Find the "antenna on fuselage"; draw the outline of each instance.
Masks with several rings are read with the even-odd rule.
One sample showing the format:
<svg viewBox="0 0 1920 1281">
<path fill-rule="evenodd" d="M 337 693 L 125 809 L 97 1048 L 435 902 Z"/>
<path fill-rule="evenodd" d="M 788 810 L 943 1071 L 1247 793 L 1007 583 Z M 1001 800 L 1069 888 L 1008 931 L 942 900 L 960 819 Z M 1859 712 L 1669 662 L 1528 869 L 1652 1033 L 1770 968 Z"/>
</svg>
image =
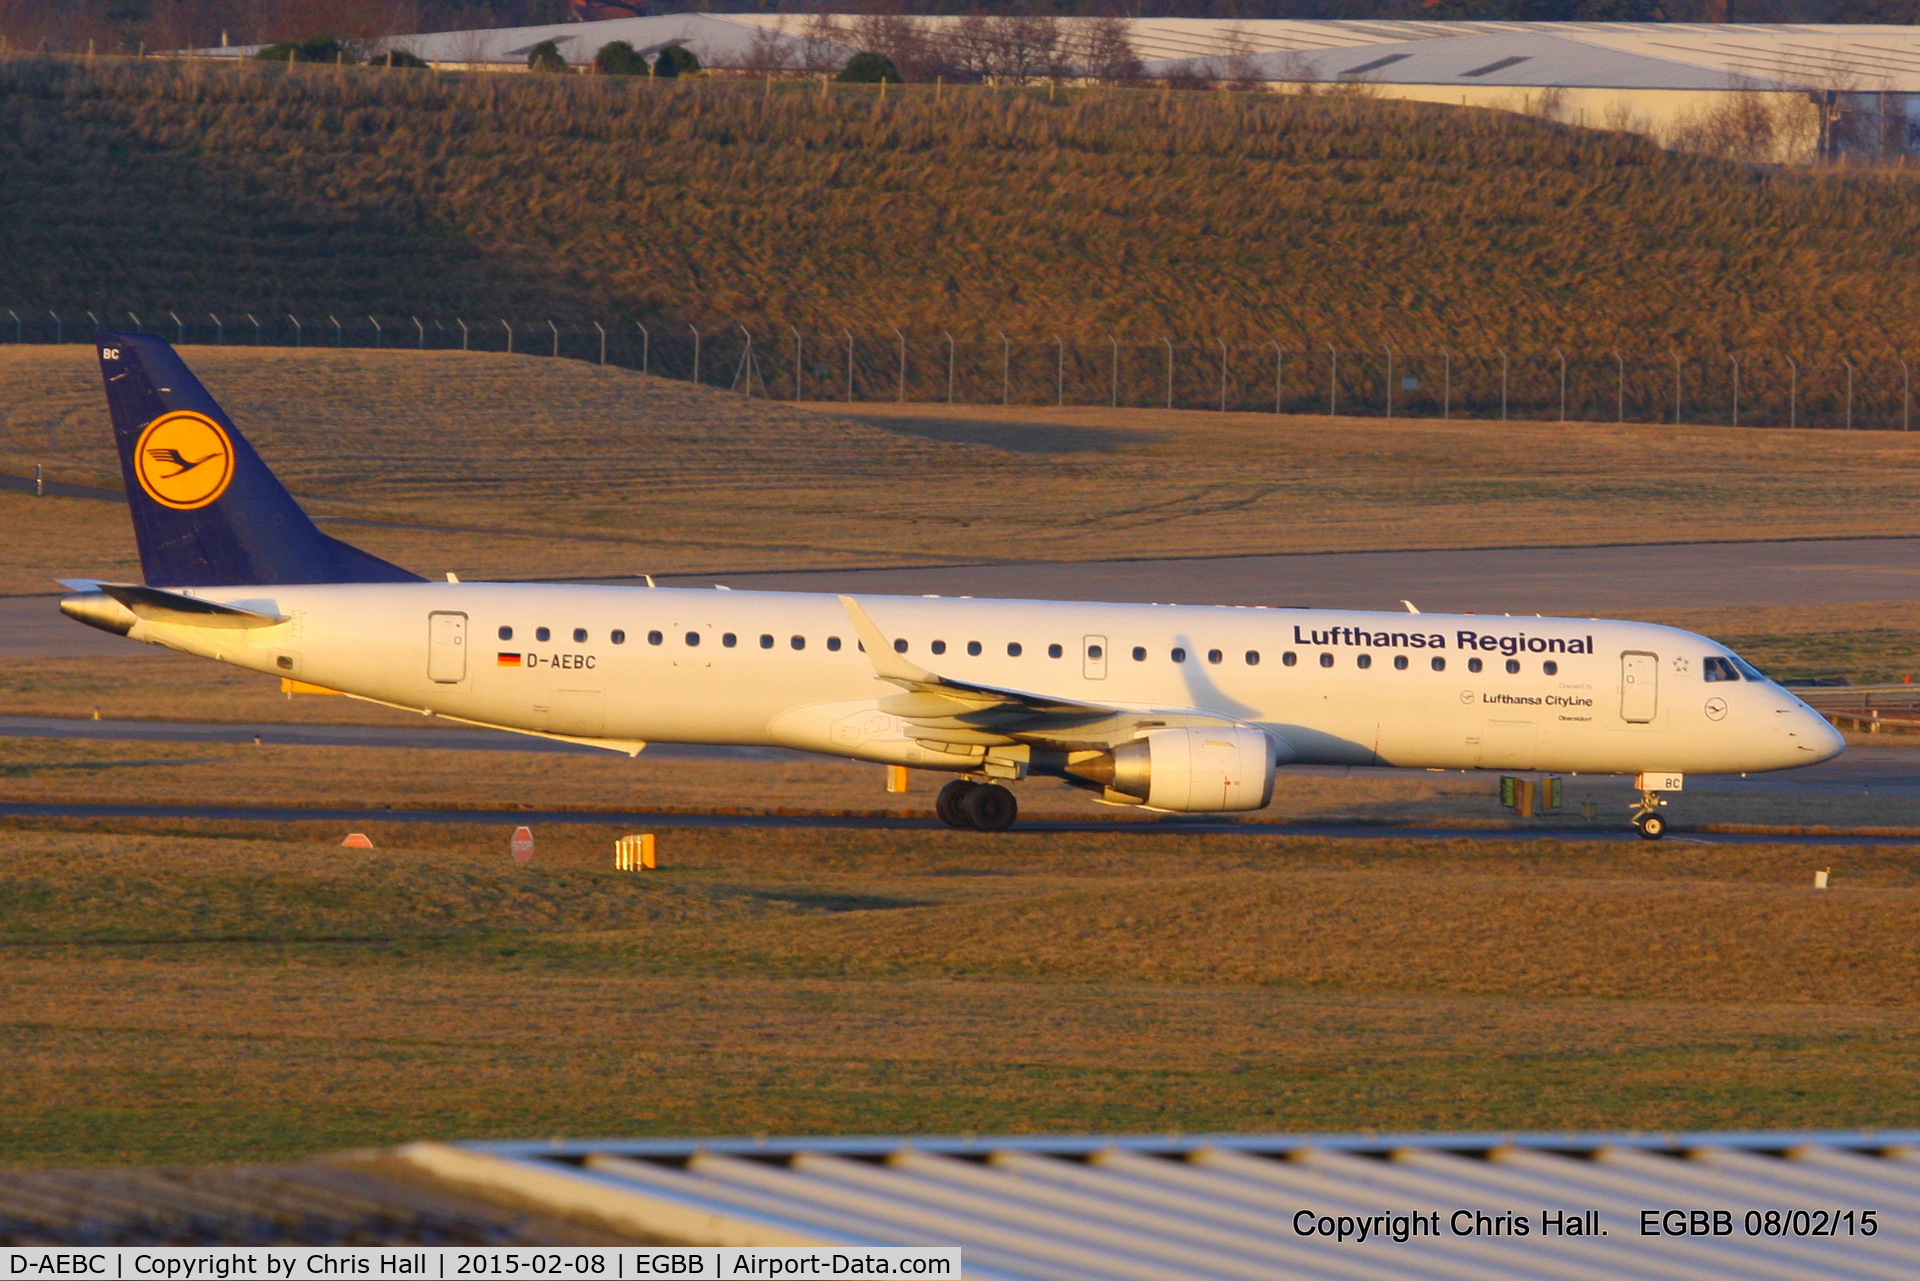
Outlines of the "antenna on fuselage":
<svg viewBox="0 0 1920 1281">
<path fill-rule="evenodd" d="M 1404 606 L 1407 612 L 1411 614 L 1420 614 L 1421 612 L 1410 600 L 1402 599 L 1400 603 Z"/>
</svg>

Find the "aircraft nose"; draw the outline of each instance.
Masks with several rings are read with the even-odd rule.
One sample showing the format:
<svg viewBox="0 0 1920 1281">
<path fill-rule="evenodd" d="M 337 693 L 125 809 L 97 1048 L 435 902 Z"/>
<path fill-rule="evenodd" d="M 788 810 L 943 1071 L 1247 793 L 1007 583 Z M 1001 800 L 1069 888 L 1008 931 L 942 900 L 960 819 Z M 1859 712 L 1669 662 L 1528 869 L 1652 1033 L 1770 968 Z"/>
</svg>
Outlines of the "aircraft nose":
<svg viewBox="0 0 1920 1281">
<path fill-rule="evenodd" d="M 1796 750 L 1794 754 L 1799 757 L 1798 764 L 1812 764 L 1832 759 L 1843 752 L 1846 745 L 1844 736 L 1818 712 L 1803 704 L 1799 708 L 1791 731 L 1796 749 L 1805 748 L 1806 751 Z"/>
</svg>

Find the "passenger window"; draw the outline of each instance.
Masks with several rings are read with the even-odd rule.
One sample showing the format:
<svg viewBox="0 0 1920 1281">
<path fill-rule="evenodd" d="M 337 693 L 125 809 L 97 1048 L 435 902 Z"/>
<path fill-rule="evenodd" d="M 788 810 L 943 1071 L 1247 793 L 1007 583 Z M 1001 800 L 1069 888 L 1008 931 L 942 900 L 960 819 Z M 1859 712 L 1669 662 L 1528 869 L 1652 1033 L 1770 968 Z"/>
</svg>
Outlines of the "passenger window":
<svg viewBox="0 0 1920 1281">
<path fill-rule="evenodd" d="M 1187 653 L 1185 649 L 1180 647 L 1175 647 L 1171 652 L 1171 660 L 1177 664 L 1186 661 Z"/>
<path fill-rule="evenodd" d="M 573 632 L 573 640 L 577 643 L 582 643 L 586 642 L 588 635 L 587 630 L 583 628 L 576 628 Z"/>
<path fill-rule="evenodd" d="M 1289 651 L 1283 653 L 1282 660 L 1283 666 L 1290 667 L 1295 666 L 1298 658 L 1294 652 Z"/>
<path fill-rule="evenodd" d="M 1063 657 L 1063 646 L 1057 644 L 1050 644 L 1047 651 L 1050 658 L 1057 659 Z M 1017 654 L 1017 647 L 1010 647 L 1010 653 Z"/>
<path fill-rule="evenodd" d="M 1370 654 L 1363 653 L 1356 656 L 1356 665 L 1362 670 L 1371 668 L 1372 659 Z"/>
<path fill-rule="evenodd" d="M 663 634 L 657 630 L 648 631 L 647 638 L 649 644 L 657 646 L 663 644 Z"/>
<path fill-rule="evenodd" d="M 979 656 L 982 651 L 982 646 L 980 642 L 976 641 L 969 641 L 966 648 L 968 656 Z"/>
<path fill-rule="evenodd" d="M 1430 665 L 1432 670 L 1436 672 L 1444 672 L 1446 669 L 1446 658 L 1439 656 L 1434 656 L 1431 660 Z"/>
<path fill-rule="evenodd" d="M 1132 649 L 1132 657 L 1134 661 L 1145 661 L 1147 657 L 1147 651 L 1145 647 L 1137 646 Z"/>
<path fill-rule="evenodd" d="M 610 633 L 610 640 L 615 645 L 619 645 L 624 644 L 626 637 L 624 630 L 616 629 Z"/>
<path fill-rule="evenodd" d="M 906 653 L 908 649 L 908 641 L 903 638 L 893 640 L 893 648 L 898 653 Z"/>
<path fill-rule="evenodd" d="M 1104 650 L 1102 646 L 1098 645 L 1088 645 L 1086 653 L 1089 660 L 1098 661 L 1104 657 Z"/>
<path fill-rule="evenodd" d="M 1247 666 L 1257 666 L 1260 661 L 1260 655 L 1258 651 L 1250 650 L 1245 653 L 1245 661 Z"/>
<path fill-rule="evenodd" d="M 1334 664 L 1334 656 L 1330 653 L 1322 653 L 1319 657 L 1319 665 L 1324 668 L 1331 668 Z"/>
<path fill-rule="evenodd" d="M 1210 664 L 1218 664 L 1222 662 L 1223 658 L 1223 652 L 1217 649 L 1208 651 L 1207 660 Z"/>
<path fill-rule="evenodd" d="M 945 641 L 936 639 L 931 643 L 930 648 L 931 652 L 936 656 L 944 655 L 946 648 Z"/>
<path fill-rule="evenodd" d="M 1558 674 L 1558 666 L 1556 661 L 1552 660 L 1546 660 L 1543 664 L 1544 675 L 1553 676 Z"/>
<path fill-rule="evenodd" d="M 513 637 L 513 630 L 511 626 L 501 626 L 498 630 L 498 636 L 501 641 L 510 641 Z"/>
<path fill-rule="evenodd" d="M 1395 670 L 1407 670 L 1410 661 L 1406 655 L 1402 654 L 1394 656 L 1394 666 Z"/>
<path fill-rule="evenodd" d="M 551 633 L 549 628 L 543 626 L 536 629 L 536 638 L 538 641 L 545 642 L 550 640 Z"/>
<path fill-rule="evenodd" d="M 688 647 L 698 647 L 701 642 L 700 632 L 690 631 L 685 634 L 685 642 Z"/>
<path fill-rule="evenodd" d="M 841 641 L 839 637 L 835 636 L 829 636 L 826 641 L 826 647 L 829 651 L 838 652 L 841 648 Z"/>
<path fill-rule="evenodd" d="M 1475 657 L 1469 659 L 1467 664 L 1469 673 L 1478 673 L 1482 671 L 1483 664 L 1481 659 Z"/>
<path fill-rule="evenodd" d="M 1506 672 L 1510 674 L 1517 674 L 1521 669 L 1521 663 L 1516 659 L 1507 659 L 1505 665 Z"/>
<path fill-rule="evenodd" d="M 762 634 L 759 639 L 759 644 L 762 649 L 770 649 L 774 647 L 775 641 L 774 637 L 770 634 Z"/>
<path fill-rule="evenodd" d="M 790 639 L 790 647 L 795 651 L 800 651 L 805 649 L 806 645 L 806 640 L 804 636 L 800 635 L 793 635 Z"/>
<path fill-rule="evenodd" d="M 736 647 L 737 643 L 737 638 L 736 634 L 730 632 L 723 634 L 722 639 L 723 647 L 730 648 Z"/>
<path fill-rule="evenodd" d="M 1739 679 L 1739 674 L 1730 661 L 1719 656 L 1710 656 L 1703 661 L 1703 679 L 1708 682 L 1735 681 Z"/>
<path fill-rule="evenodd" d="M 1022 645 L 1018 642 L 1009 642 L 1007 645 L 1007 652 L 1009 657 L 1019 657 L 1022 653 Z M 1059 647 L 1056 646 L 1052 648 L 1057 651 Z"/>
</svg>

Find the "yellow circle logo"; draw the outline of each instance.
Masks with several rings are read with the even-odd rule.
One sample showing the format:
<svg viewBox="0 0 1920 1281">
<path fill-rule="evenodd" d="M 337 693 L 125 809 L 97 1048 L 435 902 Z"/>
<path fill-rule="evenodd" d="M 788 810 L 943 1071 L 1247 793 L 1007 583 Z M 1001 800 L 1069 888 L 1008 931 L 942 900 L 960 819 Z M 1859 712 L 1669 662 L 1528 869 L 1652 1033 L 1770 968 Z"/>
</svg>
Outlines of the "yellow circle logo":
<svg viewBox="0 0 1920 1281">
<path fill-rule="evenodd" d="M 187 511 L 203 507 L 221 497 L 233 477 L 235 463 L 231 441 L 222 428 L 208 417 L 189 411 L 174 411 L 158 417 L 145 428 L 136 447 L 134 469 L 143 489 L 153 500 L 169 508 Z"/>
</svg>

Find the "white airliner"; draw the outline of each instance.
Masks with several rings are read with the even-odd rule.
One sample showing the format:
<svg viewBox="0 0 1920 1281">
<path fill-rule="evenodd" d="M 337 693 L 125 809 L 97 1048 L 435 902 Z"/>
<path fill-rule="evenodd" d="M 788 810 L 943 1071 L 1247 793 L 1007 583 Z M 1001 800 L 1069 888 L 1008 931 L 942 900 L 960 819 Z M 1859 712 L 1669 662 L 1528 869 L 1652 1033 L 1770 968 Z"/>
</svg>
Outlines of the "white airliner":
<svg viewBox="0 0 1920 1281">
<path fill-rule="evenodd" d="M 1017 815 L 1011 783 L 1033 775 L 1064 779 L 1108 803 L 1177 812 L 1253 811 L 1270 803 L 1276 767 L 1294 763 L 1637 774 L 1642 792 L 1632 820 L 1646 838 L 1663 834 L 1662 796 L 1690 773 L 1746 773 L 1806 766 L 1838 755 L 1844 740 L 1820 715 L 1715 641 L 1671 627 L 1589 619 L 945 598 L 428 581 L 320 533 L 168 345 L 154 336 L 102 334 L 97 340 L 147 586 L 75 579 L 61 609 L 81 622 L 178 651 L 452 720 L 638 753 L 650 741 L 784 747 L 953 774 L 936 807 L 950 826 L 1002 831 Z"/>
</svg>

